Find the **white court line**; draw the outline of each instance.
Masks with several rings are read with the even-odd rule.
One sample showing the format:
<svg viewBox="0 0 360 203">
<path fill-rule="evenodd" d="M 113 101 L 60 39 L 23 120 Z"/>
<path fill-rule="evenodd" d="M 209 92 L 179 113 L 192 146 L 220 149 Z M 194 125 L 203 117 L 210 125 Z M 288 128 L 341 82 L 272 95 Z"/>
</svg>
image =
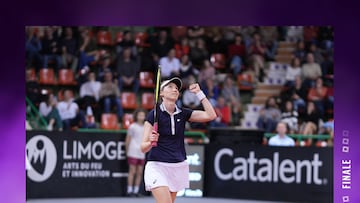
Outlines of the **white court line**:
<svg viewBox="0 0 360 203">
<path fill-rule="evenodd" d="M 117 172 L 113 172 L 112 175 L 113 178 L 119 178 L 124 177 L 128 177 L 128 173 Z"/>
</svg>

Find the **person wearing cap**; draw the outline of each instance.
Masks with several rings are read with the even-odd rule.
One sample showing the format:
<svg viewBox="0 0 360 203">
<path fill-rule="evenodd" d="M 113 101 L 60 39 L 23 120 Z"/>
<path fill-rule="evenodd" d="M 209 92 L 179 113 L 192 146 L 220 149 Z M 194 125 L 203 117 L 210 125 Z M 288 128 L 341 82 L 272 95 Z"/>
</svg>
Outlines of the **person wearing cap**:
<svg viewBox="0 0 360 203">
<path fill-rule="evenodd" d="M 204 110 L 194 110 L 187 108 L 180 108 L 176 105 L 182 86 L 182 82 L 179 78 L 175 77 L 161 83 L 160 88 L 160 92 L 161 104 L 157 107 L 158 121 L 158 131 L 153 131 L 154 117 L 154 110 L 150 111 L 144 125 L 144 133 L 141 145 L 142 152 L 147 153 L 147 161 L 144 174 L 145 189 L 151 191 L 157 203 L 174 202 L 178 191 L 182 190 L 189 187 L 189 166 L 186 160 L 186 155 L 184 143 L 184 139 L 185 125 L 187 121 L 194 122 L 208 122 L 216 118 L 216 114 L 212 106 L 201 89 L 198 83 L 189 84 L 189 90 L 196 95 L 202 105 Z M 158 143 L 154 148 L 150 143 L 154 141 Z"/>
</svg>

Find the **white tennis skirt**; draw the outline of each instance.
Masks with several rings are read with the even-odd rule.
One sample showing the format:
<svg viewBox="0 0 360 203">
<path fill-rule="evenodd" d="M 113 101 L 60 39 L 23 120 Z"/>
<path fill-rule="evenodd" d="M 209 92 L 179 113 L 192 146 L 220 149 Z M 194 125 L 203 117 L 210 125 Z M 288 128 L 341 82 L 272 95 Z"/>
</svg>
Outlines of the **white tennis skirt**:
<svg viewBox="0 0 360 203">
<path fill-rule="evenodd" d="M 189 164 L 185 161 L 177 163 L 169 163 L 154 161 L 148 161 L 146 164 L 144 174 L 145 190 L 150 191 L 157 187 L 163 186 L 167 186 L 171 192 L 177 192 L 186 188 L 189 188 Z"/>
</svg>

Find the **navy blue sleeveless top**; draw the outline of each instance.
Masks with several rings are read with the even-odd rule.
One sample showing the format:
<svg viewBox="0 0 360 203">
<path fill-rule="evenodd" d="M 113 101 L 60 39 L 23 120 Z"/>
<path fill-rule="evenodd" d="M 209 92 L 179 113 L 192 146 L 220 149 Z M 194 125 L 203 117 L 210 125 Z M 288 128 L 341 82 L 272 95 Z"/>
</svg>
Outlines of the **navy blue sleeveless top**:
<svg viewBox="0 0 360 203">
<path fill-rule="evenodd" d="M 172 116 L 166 111 L 165 106 L 161 104 L 158 108 L 157 112 L 159 116 L 158 129 L 159 136 L 158 143 L 157 147 L 152 147 L 147 156 L 147 161 L 157 161 L 170 163 L 174 163 L 181 162 L 186 160 L 186 155 L 184 143 L 184 139 L 185 125 L 191 116 L 193 110 L 186 108 L 181 108 L 176 107 L 176 109 Z M 152 126 L 154 123 L 154 109 L 148 113 L 146 121 L 148 121 Z"/>
</svg>

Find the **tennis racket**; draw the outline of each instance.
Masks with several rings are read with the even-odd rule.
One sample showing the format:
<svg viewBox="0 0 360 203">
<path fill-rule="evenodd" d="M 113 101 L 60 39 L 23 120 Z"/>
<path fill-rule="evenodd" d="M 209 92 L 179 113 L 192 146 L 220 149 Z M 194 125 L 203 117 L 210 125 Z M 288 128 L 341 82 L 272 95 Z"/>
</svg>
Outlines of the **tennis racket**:
<svg viewBox="0 0 360 203">
<path fill-rule="evenodd" d="M 159 104 L 160 85 L 161 70 L 159 65 L 158 68 L 156 78 L 155 96 L 154 116 L 154 121 L 153 130 L 157 132 L 158 130 L 158 121 L 159 117 L 158 115 L 157 108 Z M 157 146 L 157 142 L 156 141 L 152 141 L 151 144 L 151 146 L 155 147 Z"/>
</svg>

